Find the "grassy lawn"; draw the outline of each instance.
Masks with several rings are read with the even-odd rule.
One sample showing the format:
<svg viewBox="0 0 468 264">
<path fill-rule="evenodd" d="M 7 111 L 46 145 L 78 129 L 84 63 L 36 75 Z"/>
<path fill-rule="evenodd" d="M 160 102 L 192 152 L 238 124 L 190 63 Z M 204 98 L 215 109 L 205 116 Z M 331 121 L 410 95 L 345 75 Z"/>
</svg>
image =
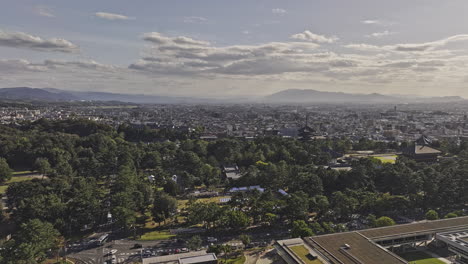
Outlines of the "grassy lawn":
<svg viewBox="0 0 468 264">
<path fill-rule="evenodd" d="M 220 203 L 220 200 L 224 198 L 230 198 L 230 196 L 219 196 L 217 197 L 205 198 L 201 198 L 196 200 L 197 202 L 208 203 L 214 202 L 215 203 Z M 187 207 L 187 202 L 188 204 L 189 200 L 178 200 L 178 209 L 182 210 L 183 209 Z"/>
<path fill-rule="evenodd" d="M 295 246 L 289 247 L 297 256 L 307 264 L 324 264 L 318 259 L 312 260 L 308 258 L 309 250 L 303 245 L 297 245 L 299 246 Z"/>
<path fill-rule="evenodd" d="M 379 160 L 383 163 L 388 163 L 395 164 L 397 156 L 398 155 L 390 155 L 388 156 L 374 156 L 372 157 Z"/>
<path fill-rule="evenodd" d="M 146 241 L 155 240 L 162 240 L 174 238 L 177 235 L 172 234 L 167 230 L 161 230 L 163 231 L 156 230 L 155 231 L 151 231 L 144 234 L 138 240 Z"/>
<path fill-rule="evenodd" d="M 4 194 L 5 193 L 7 188 L 8 188 L 8 184 L 14 183 L 16 182 L 20 182 L 32 180 L 33 179 L 38 177 L 30 176 L 13 176 L 11 179 L 4 183 L 5 184 L 0 185 L 0 194 Z"/>
<path fill-rule="evenodd" d="M 221 260 L 220 263 L 231 264 L 244 264 L 246 260 L 246 257 L 243 255 L 240 256 L 236 258 L 231 259 L 227 259 L 226 263 L 225 261 L 224 263 L 224 259 L 219 259 Z"/>
<path fill-rule="evenodd" d="M 16 175 L 29 174 L 34 173 L 34 171 L 16 171 L 12 173 L 14 174 L 12 175 Z"/>
<path fill-rule="evenodd" d="M 401 254 L 399 255 L 406 260 L 411 264 L 445 264 L 441 260 L 434 258 L 426 253 L 421 251 L 418 251 L 414 252 L 409 252 Z"/>
<path fill-rule="evenodd" d="M 0 194 L 4 194 L 6 191 L 8 187 L 7 185 L 3 185 L 1 186 L 0 187 Z"/>
</svg>

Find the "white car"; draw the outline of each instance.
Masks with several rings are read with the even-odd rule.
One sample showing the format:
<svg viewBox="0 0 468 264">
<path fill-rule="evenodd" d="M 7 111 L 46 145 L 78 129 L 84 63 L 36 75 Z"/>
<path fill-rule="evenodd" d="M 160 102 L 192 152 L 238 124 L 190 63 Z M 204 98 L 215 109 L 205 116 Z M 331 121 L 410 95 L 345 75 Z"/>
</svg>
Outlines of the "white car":
<svg viewBox="0 0 468 264">
<path fill-rule="evenodd" d="M 213 237 L 208 237 L 207 240 L 209 243 L 217 242 L 219 240 L 217 238 Z"/>
</svg>

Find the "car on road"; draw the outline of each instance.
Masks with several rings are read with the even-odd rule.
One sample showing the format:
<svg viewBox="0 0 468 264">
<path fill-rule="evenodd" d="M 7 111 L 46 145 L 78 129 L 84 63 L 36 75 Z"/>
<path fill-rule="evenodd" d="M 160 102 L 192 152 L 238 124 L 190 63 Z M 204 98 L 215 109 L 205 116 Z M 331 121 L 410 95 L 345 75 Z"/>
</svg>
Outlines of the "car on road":
<svg viewBox="0 0 468 264">
<path fill-rule="evenodd" d="M 141 244 L 135 243 L 137 244 L 134 244 L 133 248 L 136 249 L 141 248 L 144 246 Z"/>
<path fill-rule="evenodd" d="M 216 242 L 219 240 L 217 238 L 213 237 L 207 237 L 207 242 L 212 243 Z"/>
</svg>

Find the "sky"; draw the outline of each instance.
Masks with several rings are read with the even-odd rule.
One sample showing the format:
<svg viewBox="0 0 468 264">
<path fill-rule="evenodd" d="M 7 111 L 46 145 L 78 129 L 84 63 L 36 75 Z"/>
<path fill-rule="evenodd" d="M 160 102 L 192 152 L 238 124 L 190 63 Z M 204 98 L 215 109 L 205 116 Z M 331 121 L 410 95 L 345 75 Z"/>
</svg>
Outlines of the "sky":
<svg viewBox="0 0 468 264">
<path fill-rule="evenodd" d="M 65 90 L 223 98 L 266 95 L 287 89 L 311 89 L 336 92 L 394 94 L 428 96 L 468 96 L 468 0 L 289 0 L 64 0 L 0 0 L 0 87 L 27 86 L 41 88 L 57 88 Z"/>
</svg>

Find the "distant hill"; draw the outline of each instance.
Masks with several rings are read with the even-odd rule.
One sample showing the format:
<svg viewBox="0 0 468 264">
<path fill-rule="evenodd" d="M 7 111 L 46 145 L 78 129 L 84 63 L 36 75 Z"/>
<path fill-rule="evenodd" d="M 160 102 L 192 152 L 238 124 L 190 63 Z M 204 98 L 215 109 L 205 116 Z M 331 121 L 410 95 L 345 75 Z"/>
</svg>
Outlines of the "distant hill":
<svg viewBox="0 0 468 264">
<path fill-rule="evenodd" d="M 424 98 L 420 97 L 402 98 L 401 97 L 384 95 L 376 93 L 368 94 L 355 94 L 339 92 L 327 92 L 308 89 L 289 89 L 287 90 L 281 91 L 265 97 L 266 102 L 275 103 L 403 103 L 407 103 L 411 102 L 416 103 L 432 103 L 430 102 L 439 103 L 446 102 L 463 101 L 464 99 L 458 96 L 442 97 L 432 97 Z"/>
<path fill-rule="evenodd" d="M 68 91 L 52 88 L 42 88 L 17 87 L 13 88 L 0 88 L 0 99 L 35 101 L 47 101 L 51 102 L 64 101 L 115 101 L 131 103 L 152 104 L 164 104 L 187 103 L 206 103 L 212 100 L 207 99 L 197 98 L 175 97 L 163 96 L 147 95 L 139 94 L 141 95 L 98 92 L 92 92 L 86 91 L 82 92 L 78 91 Z"/>
<path fill-rule="evenodd" d="M 66 101 L 77 100 L 79 99 L 73 96 L 74 95 L 59 93 L 51 93 L 43 89 L 36 88 L 22 87 L 18 87 L 14 88 L 6 88 L 0 89 L 0 99 L 21 100 L 44 101 Z"/>
<path fill-rule="evenodd" d="M 253 98 L 210 99 L 187 97 L 178 97 L 136 94 L 127 94 L 100 92 L 84 91 L 69 91 L 53 88 L 42 88 L 16 87 L 14 88 L 0 88 L 0 99 L 23 101 L 59 102 L 74 101 L 99 101 L 106 102 L 115 101 L 127 103 L 150 104 L 183 104 L 192 103 L 196 104 L 219 103 L 252 103 L 256 102 L 269 103 L 341 103 L 380 103 L 384 104 L 405 103 L 443 103 L 463 101 L 466 100 L 457 96 L 435 97 L 393 96 L 379 94 L 375 93 L 371 94 L 355 94 L 339 92 L 328 92 L 306 89 L 292 89 L 286 90 L 261 98 Z"/>
</svg>

